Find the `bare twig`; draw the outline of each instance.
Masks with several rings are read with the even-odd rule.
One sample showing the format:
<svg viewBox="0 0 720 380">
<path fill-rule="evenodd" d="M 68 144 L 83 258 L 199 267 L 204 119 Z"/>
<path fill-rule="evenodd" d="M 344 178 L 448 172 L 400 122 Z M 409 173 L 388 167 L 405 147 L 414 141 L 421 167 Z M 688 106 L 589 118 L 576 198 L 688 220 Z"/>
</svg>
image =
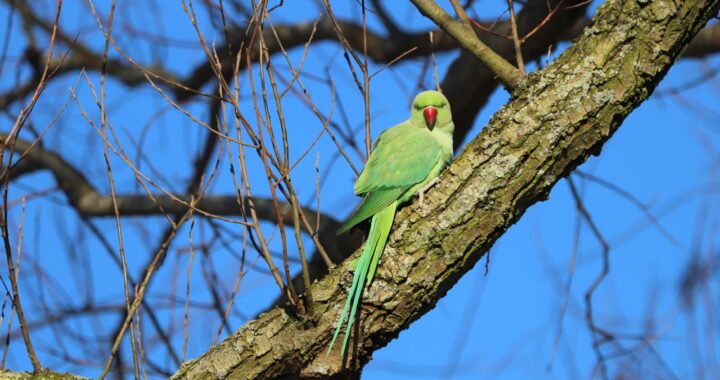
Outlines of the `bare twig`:
<svg viewBox="0 0 720 380">
<path fill-rule="evenodd" d="M 525 68 L 523 60 L 521 46 L 521 42 L 518 36 L 517 25 L 515 15 L 513 0 L 507 0 L 508 4 L 508 8 L 510 16 L 510 20 L 512 33 L 512 38 L 515 51 L 516 64 L 520 72 L 523 73 L 525 72 Z"/>
<path fill-rule="evenodd" d="M 657 217 L 652 212 L 649 207 L 638 199 L 634 195 L 612 183 L 591 174 L 579 170 L 574 173 L 582 178 L 595 183 L 615 193 L 632 204 L 642 212 L 648 221 L 655 227 L 657 231 L 676 247 L 681 249 L 685 248 L 668 230 L 661 225 Z"/>
<path fill-rule="evenodd" d="M 364 106 L 365 134 L 366 157 L 369 157 L 372 147 L 372 141 L 370 123 L 370 81 L 368 63 L 367 32 L 366 12 L 365 1 L 361 0 L 361 12 L 363 36 L 363 60 L 360 67 L 363 75 L 363 86 L 362 90 Z M 327 2 L 329 8 L 329 1 L 328 3 Z"/>
<path fill-rule="evenodd" d="M 585 316 L 588 327 L 592 334 L 593 346 L 596 356 L 598 369 L 601 375 L 605 380 L 609 379 L 607 368 L 606 357 L 602 350 L 603 343 L 610 341 L 614 339 L 608 332 L 598 326 L 595 317 L 592 300 L 594 294 L 609 272 L 609 254 L 610 248 L 606 240 L 601 233 L 584 205 L 572 179 L 568 178 L 567 180 L 578 211 L 587 224 L 600 245 L 602 249 L 602 266 L 600 272 L 585 293 L 585 303 L 586 305 Z"/>
<path fill-rule="evenodd" d="M 0 221 L 0 225 L 6 256 L 10 280 L 13 294 L 12 296 L 13 302 L 22 330 L 28 356 L 32 364 L 34 372 L 38 373 L 42 370 L 42 366 L 36 354 L 30 338 L 24 314 L 19 296 L 18 281 L 13 263 L 12 253 L 12 249 L 10 245 L 8 227 L 8 195 L 10 179 L 9 175 L 11 163 L 8 163 L 7 169 L 5 170 L 2 218 Z M 62 0 L 57 0 L 56 5 L 56 13 L 51 35 L 47 58 L 41 75 L 34 93 L 28 105 L 21 110 L 8 134 L 8 138 L 3 140 L 0 149 L 0 162 L 3 162 L 4 154 L 9 145 L 9 150 L 13 151 L 15 138 L 22 128 L 33 109 L 36 103 L 48 82 L 49 71 L 58 28 L 60 13 L 62 6 Z"/>
<path fill-rule="evenodd" d="M 191 213 L 190 217 L 191 221 L 188 234 L 189 240 L 189 259 L 187 269 L 187 274 L 185 300 L 185 306 L 183 322 L 183 340 L 181 362 L 185 362 L 189 337 L 189 312 L 190 296 L 191 282 L 193 262 L 195 254 L 192 237 L 193 237 L 193 229 L 195 224 L 195 220 Z"/>
<path fill-rule="evenodd" d="M 115 219 L 119 253 L 122 266 L 124 295 L 127 309 L 130 314 L 131 293 L 129 286 L 129 278 L 123 238 L 122 227 L 119 210 L 117 206 L 117 202 L 114 179 L 110 162 L 109 149 L 109 140 L 104 137 L 103 153 L 110 190 L 111 192 L 110 197 L 112 201 L 113 212 Z M 113 0 L 110 6 L 105 34 L 105 41 L 102 62 L 100 81 L 100 97 L 99 104 L 101 119 L 101 124 L 100 128 L 104 136 L 108 136 L 107 135 L 107 124 L 108 126 L 105 100 L 106 96 L 105 91 L 105 84 L 110 43 L 110 38 L 113 28 L 113 21 L 117 2 Z M 133 366 L 135 378 L 139 378 L 139 360 L 138 341 L 135 335 L 135 330 L 131 325 L 130 332 L 131 338 L 130 340 L 133 358 Z M 92 1 L 88 0 L 89 5 L 99 27 L 103 31 L 103 26 Z M 91 82 L 87 82 L 92 86 Z"/>
<path fill-rule="evenodd" d="M 459 0 L 449 0 L 456 14 L 460 20 L 467 30 L 473 31 L 475 33 L 470 20 L 462 5 L 459 2 Z"/>
</svg>

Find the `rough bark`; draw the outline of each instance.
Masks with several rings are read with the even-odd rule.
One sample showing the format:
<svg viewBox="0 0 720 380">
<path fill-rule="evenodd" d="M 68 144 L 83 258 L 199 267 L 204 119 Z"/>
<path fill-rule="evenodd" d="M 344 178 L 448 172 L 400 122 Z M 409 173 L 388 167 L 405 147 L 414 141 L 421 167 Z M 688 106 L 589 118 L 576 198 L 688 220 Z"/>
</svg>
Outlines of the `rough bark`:
<svg viewBox="0 0 720 380">
<path fill-rule="evenodd" d="M 564 8 L 565 1 L 557 0 L 530 0 L 517 15 L 517 28 L 520 36 L 530 36 L 522 45 L 523 58 L 527 61 L 541 61 L 547 56 L 549 49 L 554 49 L 560 42 L 570 40 L 576 37 L 588 23 L 583 21 L 589 2 L 582 2 L 576 6 Z M 497 88 L 499 83 L 485 65 L 478 64 L 473 54 L 463 50 L 461 54 L 451 65 L 441 87 L 452 105 L 455 126 L 454 141 L 456 149 L 464 143 L 480 111 Z M 512 41 L 497 35 L 507 36 L 511 35 L 511 22 L 507 21 L 497 25 L 492 29 L 495 34 L 478 30 L 478 37 L 486 44 L 506 60 L 513 62 L 515 53 Z M 548 19 L 548 12 L 556 7 L 561 7 Z M 532 35 L 529 34 L 539 27 Z"/>
<path fill-rule="evenodd" d="M 15 372 L 3 370 L 0 370 L 0 378 L 7 380 L 34 380 L 38 379 L 51 380 L 89 380 L 86 378 L 71 374 L 54 372 L 49 370 L 44 370 L 40 373 L 20 372 Z"/>
<path fill-rule="evenodd" d="M 479 136 L 474 139 L 441 177 L 441 182 L 428 193 L 425 208 L 414 203 L 399 212 L 374 283 L 365 294 L 350 354 L 353 359 L 343 366 L 338 350 L 325 354 L 351 279 L 351 260 L 347 260 L 323 279 L 313 285 L 315 319 L 303 320 L 289 314 L 286 309 L 276 308 L 252 321 L 204 355 L 181 368 L 174 378 L 202 379 L 215 378 L 259 379 L 301 376 L 307 378 L 331 377 L 343 374 L 343 368 L 360 368 L 370 360 L 373 351 L 385 345 L 412 322 L 428 311 L 484 254 L 501 235 L 533 204 L 546 198 L 553 185 L 593 154 L 597 154 L 628 114 L 647 98 L 696 33 L 717 12 L 719 0 L 671 1 L 616 1 L 609 1 L 598 10 L 593 23 L 566 52 L 543 71 L 532 75 L 527 86 L 497 113 Z"/>
</svg>

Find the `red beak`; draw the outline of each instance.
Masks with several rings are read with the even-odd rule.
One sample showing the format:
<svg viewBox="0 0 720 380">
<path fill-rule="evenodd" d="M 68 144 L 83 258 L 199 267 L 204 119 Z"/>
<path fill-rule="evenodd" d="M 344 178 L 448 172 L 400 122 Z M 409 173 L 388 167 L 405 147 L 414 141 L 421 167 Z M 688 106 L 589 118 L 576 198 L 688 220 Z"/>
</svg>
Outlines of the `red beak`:
<svg viewBox="0 0 720 380">
<path fill-rule="evenodd" d="M 437 115 L 437 110 L 435 107 L 429 106 L 423 110 L 423 115 L 427 124 L 429 128 L 433 128 L 435 124 Z"/>
</svg>

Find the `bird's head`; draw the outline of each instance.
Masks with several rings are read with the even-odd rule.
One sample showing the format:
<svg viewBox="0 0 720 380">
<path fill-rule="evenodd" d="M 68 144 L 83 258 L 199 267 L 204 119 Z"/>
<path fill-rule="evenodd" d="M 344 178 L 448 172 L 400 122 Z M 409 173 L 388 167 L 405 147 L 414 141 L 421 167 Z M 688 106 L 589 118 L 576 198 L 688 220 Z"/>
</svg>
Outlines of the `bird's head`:
<svg viewBox="0 0 720 380">
<path fill-rule="evenodd" d="M 441 93 L 437 91 L 424 91 L 416 96 L 413 102 L 411 110 L 411 121 L 413 125 L 427 128 L 432 131 L 435 128 L 443 128 L 452 127 L 452 119 L 450 106 L 446 97 Z"/>
</svg>

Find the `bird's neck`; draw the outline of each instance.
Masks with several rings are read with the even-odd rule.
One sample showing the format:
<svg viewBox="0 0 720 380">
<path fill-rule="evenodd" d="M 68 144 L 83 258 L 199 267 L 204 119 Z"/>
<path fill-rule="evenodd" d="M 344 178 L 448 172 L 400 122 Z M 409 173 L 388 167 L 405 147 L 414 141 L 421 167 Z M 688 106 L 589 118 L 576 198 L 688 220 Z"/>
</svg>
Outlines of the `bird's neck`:
<svg viewBox="0 0 720 380">
<path fill-rule="evenodd" d="M 448 159 L 452 157 L 453 153 L 453 126 L 451 121 L 450 125 L 439 127 L 434 128 L 431 132 L 440 145 L 441 153 Z"/>
</svg>

